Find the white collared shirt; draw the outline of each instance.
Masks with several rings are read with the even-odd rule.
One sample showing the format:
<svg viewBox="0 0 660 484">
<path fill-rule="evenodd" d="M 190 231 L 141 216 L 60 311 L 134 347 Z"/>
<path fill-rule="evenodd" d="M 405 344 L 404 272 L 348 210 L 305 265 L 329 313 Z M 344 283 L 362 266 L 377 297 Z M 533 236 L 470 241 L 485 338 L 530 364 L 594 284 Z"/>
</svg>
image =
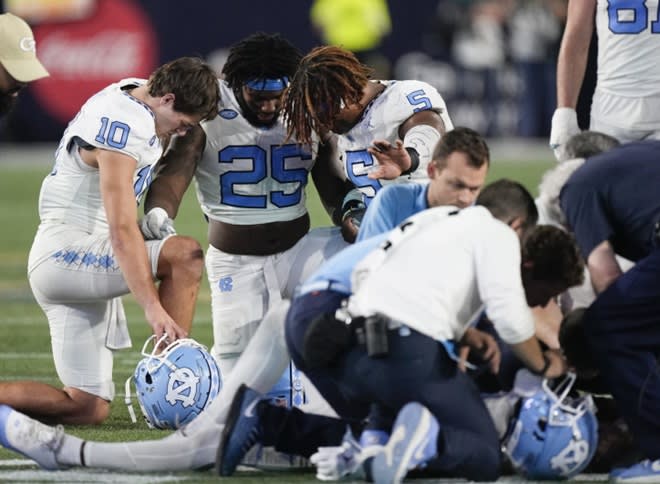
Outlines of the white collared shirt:
<svg viewBox="0 0 660 484">
<path fill-rule="evenodd" d="M 534 335 L 534 324 L 532 315 L 526 301 L 520 273 L 521 259 L 519 238 L 512 229 L 492 216 L 486 208 L 478 206 L 460 210 L 450 207 L 439 207 L 426 210 L 410 218 L 391 233 L 386 243 L 363 259 L 352 272 L 353 295 L 350 300 L 349 311 L 355 316 L 381 313 L 437 340 L 460 339 L 474 314 L 482 304 L 502 339 L 508 343 L 519 343 Z"/>
</svg>

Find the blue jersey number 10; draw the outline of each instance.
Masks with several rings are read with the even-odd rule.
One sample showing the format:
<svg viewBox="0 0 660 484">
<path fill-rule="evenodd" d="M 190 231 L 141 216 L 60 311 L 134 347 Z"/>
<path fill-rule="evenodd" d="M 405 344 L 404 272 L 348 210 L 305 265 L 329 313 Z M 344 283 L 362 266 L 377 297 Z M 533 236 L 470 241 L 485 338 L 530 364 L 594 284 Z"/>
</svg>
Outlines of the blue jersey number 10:
<svg viewBox="0 0 660 484">
<path fill-rule="evenodd" d="M 109 118 L 105 117 L 102 117 L 100 130 L 95 138 L 95 141 L 119 149 L 125 148 L 128 137 L 131 128 L 127 124 L 117 121 L 113 121 L 109 124 Z"/>
</svg>

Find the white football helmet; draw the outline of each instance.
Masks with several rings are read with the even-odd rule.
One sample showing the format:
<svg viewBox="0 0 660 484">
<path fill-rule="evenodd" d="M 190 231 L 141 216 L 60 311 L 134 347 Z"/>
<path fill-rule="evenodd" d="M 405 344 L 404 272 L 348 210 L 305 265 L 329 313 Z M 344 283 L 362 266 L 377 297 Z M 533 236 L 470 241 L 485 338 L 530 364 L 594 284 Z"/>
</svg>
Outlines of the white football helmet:
<svg viewBox="0 0 660 484">
<path fill-rule="evenodd" d="M 161 353 L 156 352 L 166 336 L 157 341 L 152 335 L 146 341 L 141 352 L 144 358 L 139 361 L 133 376 L 126 381 L 126 403 L 134 423 L 136 420 L 131 403 L 130 390 L 131 379 L 135 381 L 138 401 L 148 427 L 162 429 L 176 429 L 191 421 L 208 406 L 217 396 L 222 386 L 220 371 L 216 362 L 204 346 L 191 339 L 180 339 L 170 343 Z M 147 353 L 147 346 L 153 342 L 153 350 Z"/>
</svg>

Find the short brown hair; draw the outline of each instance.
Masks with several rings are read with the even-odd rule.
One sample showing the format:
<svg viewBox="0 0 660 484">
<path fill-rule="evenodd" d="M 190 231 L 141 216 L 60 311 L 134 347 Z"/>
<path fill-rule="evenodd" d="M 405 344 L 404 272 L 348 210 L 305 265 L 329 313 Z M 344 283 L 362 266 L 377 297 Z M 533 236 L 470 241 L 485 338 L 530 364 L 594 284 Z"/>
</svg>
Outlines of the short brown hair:
<svg viewBox="0 0 660 484">
<path fill-rule="evenodd" d="M 490 164 L 490 155 L 488 145 L 482 136 L 472 129 L 465 127 L 455 127 L 454 129 L 445 133 L 435 147 L 432 160 L 440 168 L 446 167 L 446 161 L 450 154 L 454 152 L 461 152 L 468 156 L 468 164 L 474 168 L 479 168 L 486 164 Z"/>
<path fill-rule="evenodd" d="M 173 107 L 175 111 L 191 115 L 201 115 L 203 119 L 213 119 L 217 114 L 217 108 L 220 97 L 217 75 L 212 68 L 201 59 L 193 57 L 182 57 L 162 65 L 153 72 L 149 79 L 149 94 L 154 97 L 160 97 L 168 93 L 173 93 L 175 98 Z"/>
<path fill-rule="evenodd" d="M 490 183 L 483 188 L 476 199 L 475 204 L 483 206 L 488 209 L 495 218 L 508 224 L 516 218 L 522 219 L 522 231 L 524 233 L 536 224 L 538 220 L 538 212 L 533 198 L 527 189 L 520 183 L 516 181 L 503 178 Z"/>
</svg>

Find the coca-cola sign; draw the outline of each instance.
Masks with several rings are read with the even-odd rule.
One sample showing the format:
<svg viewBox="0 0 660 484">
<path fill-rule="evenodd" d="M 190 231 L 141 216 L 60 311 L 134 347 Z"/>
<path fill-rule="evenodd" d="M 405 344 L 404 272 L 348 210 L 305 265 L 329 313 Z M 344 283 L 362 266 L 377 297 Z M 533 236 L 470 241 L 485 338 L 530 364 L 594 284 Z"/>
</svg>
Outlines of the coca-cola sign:
<svg viewBox="0 0 660 484">
<path fill-rule="evenodd" d="M 35 29 L 38 56 L 51 75 L 33 85 L 35 95 L 47 111 L 61 122 L 68 122 L 88 98 L 109 84 L 127 77 L 138 77 L 147 78 L 156 65 L 158 59 L 156 36 L 151 23 L 139 6 L 129 0 L 98 0 L 97 7 L 90 18 L 73 22 L 43 24 Z"/>
</svg>

